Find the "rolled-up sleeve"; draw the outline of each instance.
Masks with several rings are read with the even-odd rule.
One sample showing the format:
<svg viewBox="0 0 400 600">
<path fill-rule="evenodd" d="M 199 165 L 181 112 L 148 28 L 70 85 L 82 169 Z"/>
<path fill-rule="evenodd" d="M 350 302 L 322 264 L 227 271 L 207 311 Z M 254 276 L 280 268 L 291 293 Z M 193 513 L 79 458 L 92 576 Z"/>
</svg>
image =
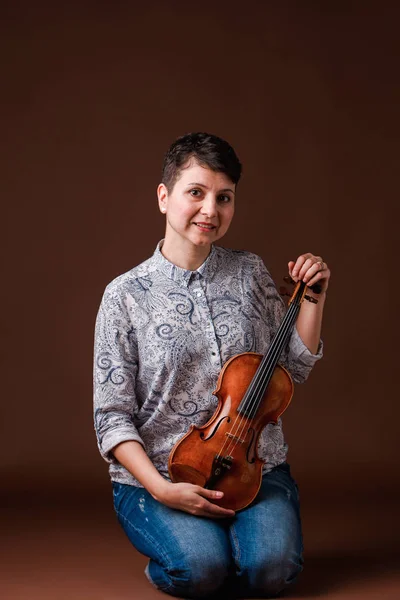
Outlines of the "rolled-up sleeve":
<svg viewBox="0 0 400 600">
<path fill-rule="evenodd" d="M 108 463 L 117 462 L 111 451 L 117 444 L 125 441 L 134 440 L 144 445 L 133 420 L 133 416 L 137 410 L 137 401 L 135 393 L 135 380 L 138 367 L 138 360 L 137 347 L 134 328 L 128 314 L 122 293 L 110 284 L 104 293 L 96 320 L 94 354 L 94 423 L 98 446 L 101 454 Z"/>
<path fill-rule="evenodd" d="M 313 354 L 304 343 L 299 334 L 295 326 L 286 349 L 283 354 L 283 359 L 281 362 L 288 370 L 296 383 L 303 383 L 307 378 L 316 362 L 323 357 L 323 343 L 320 339 L 316 355 Z"/>
</svg>

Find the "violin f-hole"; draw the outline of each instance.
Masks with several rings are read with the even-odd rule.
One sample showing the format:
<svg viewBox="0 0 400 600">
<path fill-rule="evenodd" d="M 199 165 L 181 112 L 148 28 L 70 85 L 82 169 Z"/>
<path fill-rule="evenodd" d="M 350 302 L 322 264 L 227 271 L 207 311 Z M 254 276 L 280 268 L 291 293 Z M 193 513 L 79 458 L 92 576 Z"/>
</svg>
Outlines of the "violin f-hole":
<svg viewBox="0 0 400 600">
<path fill-rule="evenodd" d="M 226 416 L 219 420 L 215 427 L 212 431 L 210 435 L 208 437 L 204 437 L 206 433 L 202 432 L 200 434 L 200 438 L 204 441 L 206 441 L 210 439 L 214 436 L 222 422 L 226 419 L 228 424 L 231 420 L 228 414 L 227 416 Z"/>
</svg>

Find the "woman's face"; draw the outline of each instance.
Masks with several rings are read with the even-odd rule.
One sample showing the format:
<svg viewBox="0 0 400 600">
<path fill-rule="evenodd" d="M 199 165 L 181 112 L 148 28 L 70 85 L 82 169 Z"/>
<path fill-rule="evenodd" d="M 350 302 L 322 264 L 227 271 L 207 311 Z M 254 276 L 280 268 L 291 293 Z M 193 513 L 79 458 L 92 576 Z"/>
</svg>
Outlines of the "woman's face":
<svg viewBox="0 0 400 600">
<path fill-rule="evenodd" d="M 160 184 L 158 188 L 159 205 L 161 212 L 165 213 L 167 218 L 166 233 L 166 240 L 180 242 L 185 241 L 196 246 L 207 246 L 221 238 L 227 231 L 234 214 L 234 202 L 236 185 L 223 173 L 213 171 L 191 159 L 186 168 L 182 169 L 171 193 L 168 192 L 164 184 Z"/>
</svg>

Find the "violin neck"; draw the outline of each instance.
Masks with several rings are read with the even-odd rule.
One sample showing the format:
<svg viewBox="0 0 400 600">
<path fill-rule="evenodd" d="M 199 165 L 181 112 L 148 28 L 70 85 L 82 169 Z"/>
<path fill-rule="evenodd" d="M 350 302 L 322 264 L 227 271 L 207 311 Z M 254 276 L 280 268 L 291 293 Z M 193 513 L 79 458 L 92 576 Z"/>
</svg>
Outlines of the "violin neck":
<svg viewBox="0 0 400 600">
<path fill-rule="evenodd" d="M 270 346 L 267 353 L 264 356 L 238 408 L 239 413 L 250 418 L 254 418 L 266 390 L 273 374 L 275 368 L 291 334 L 300 309 L 300 303 L 297 301 L 298 293 L 296 298 L 292 301 Z M 304 283 L 303 288 L 299 290 L 300 294 L 304 288 Z"/>
</svg>

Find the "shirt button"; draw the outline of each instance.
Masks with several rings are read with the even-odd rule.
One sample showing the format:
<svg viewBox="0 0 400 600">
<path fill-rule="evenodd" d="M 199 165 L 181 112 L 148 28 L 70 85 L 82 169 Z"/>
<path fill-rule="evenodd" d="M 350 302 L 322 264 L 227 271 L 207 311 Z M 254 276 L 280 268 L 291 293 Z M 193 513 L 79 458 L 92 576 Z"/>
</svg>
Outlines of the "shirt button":
<svg viewBox="0 0 400 600">
<path fill-rule="evenodd" d="M 213 351 L 212 354 L 214 357 L 216 354 L 216 352 Z"/>
</svg>

